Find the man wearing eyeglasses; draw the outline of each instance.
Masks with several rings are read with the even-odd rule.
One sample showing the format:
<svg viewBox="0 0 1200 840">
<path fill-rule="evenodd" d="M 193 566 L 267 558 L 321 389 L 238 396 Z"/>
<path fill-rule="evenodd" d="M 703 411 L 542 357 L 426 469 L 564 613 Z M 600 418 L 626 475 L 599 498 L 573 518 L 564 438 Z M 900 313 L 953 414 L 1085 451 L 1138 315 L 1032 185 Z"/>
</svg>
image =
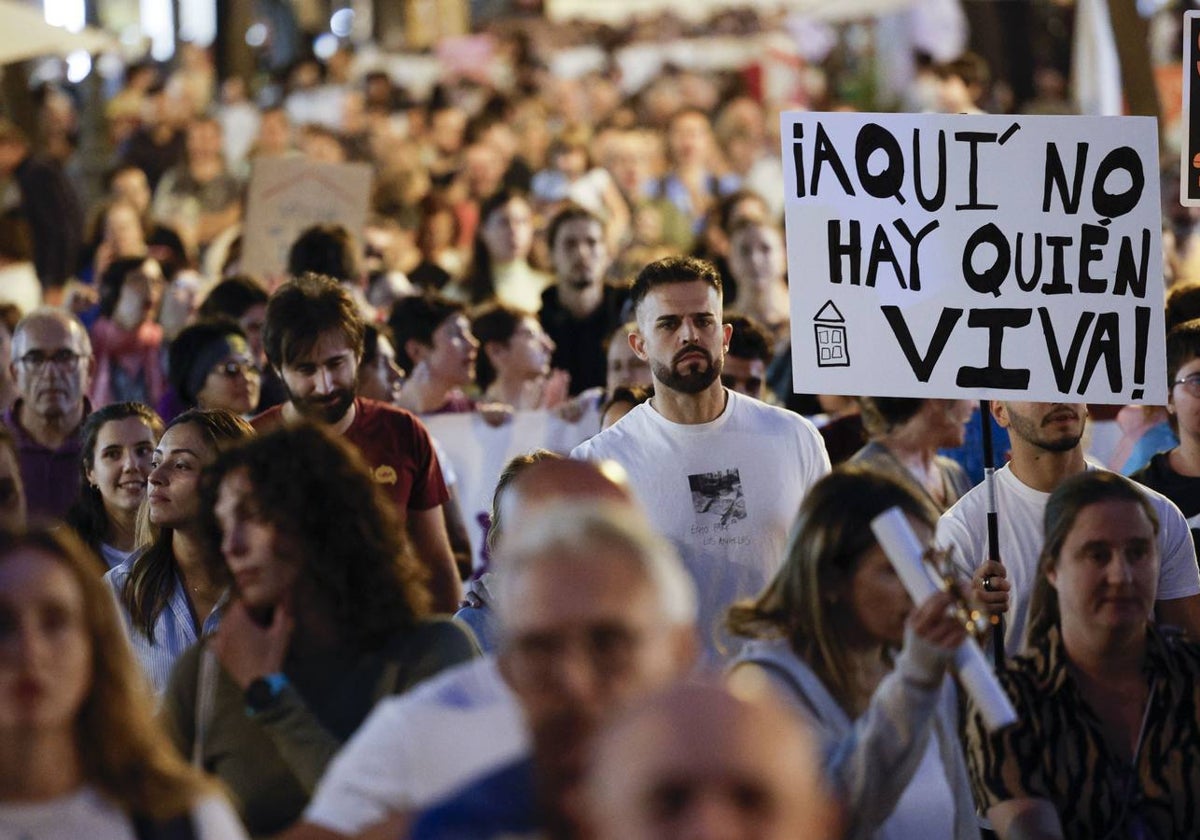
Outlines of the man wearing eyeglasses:
<svg viewBox="0 0 1200 840">
<path fill-rule="evenodd" d="M 20 397 L 5 415 L 5 422 L 15 437 L 30 517 L 62 517 L 77 498 L 79 488 L 80 428 L 91 408 L 85 397 L 95 370 L 90 340 L 84 326 L 62 310 L 43 308 L 32 311 L 18 323 L 13 336 L 11 369 Z"/>
<path fill-rule="evenodd" d="M 1166 342 L 1169 391 L 1167 407 L 1179 444 L 1156 453 L 1145 467 L 1132 474 L 1133 479 L 1161 493 L 1177 504 L 1189 523 L 1194 544 L 1200 545 L 1200 320 L 1190 320 L 1179 324 L 1168 332 Z"/>
<path fill-rule="evenodd" d="M 1006 616 L 1005 647 L 1010 656 L 1024 648 L 1029 606 L 1043 542 L 1043 517 L 1049 496 L 1066 478 L 1092 468 L 1085 460 L 1082 442 L 1087 416 L 1085 404 L 1021 402 L 992 402 L 992 414 L 1000 426 L 1009 430 L 1012 460 L 993 475 L 999 524 L 999 564 L 988 561 L 986 510 L 987 486 L 977 485 L 942 516 L 937 529 L 938 543 L 951 549 L 963 572 L 971 575 L 976 594 L 992 613 Z M 1183 628 L 1194 638 L 1200 630 L 1200 573 L 1187 523 L 1177 507 L 1167 497 L 1145 488 L 1159 519 L 1157 538 L 1161 561 L 1155 609 L 1157 621 Z"/>
</svg>

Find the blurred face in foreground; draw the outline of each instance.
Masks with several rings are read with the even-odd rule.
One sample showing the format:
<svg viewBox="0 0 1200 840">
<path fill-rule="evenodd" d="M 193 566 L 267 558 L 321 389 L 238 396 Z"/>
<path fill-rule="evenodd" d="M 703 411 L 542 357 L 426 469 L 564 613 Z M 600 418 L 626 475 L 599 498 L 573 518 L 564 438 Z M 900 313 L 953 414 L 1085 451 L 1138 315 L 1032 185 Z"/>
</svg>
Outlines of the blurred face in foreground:
<svg viewBox="0 0 1200 840">
<path fill-rule="evenodd" d="M 745 702 L 715 687 L 681 686 L 652 701 L 647 707 L 627 716 L 599 736 L 588 787 L 588 799 L 596 840 L 828 840 L 836 836 L 836 815 L 822 783 L 821 767 L 808 734 L 788 712 L 762 700 Z"/>
<path fill-rule="evenodd" d="M 501 671 L 523 707 L 532 735 L 535 756 L 543 776 L 554 781 L 563 813 L 576 814 L 588 743 L 602 718 L 633 700 L 667 684 L 688 666 L 692 651 L 690 634 L 664 617 L 661 600 L 639 567 L 611 545 L 584 546 L 569 558 L 541 557 L 524 561 L 520 567 L 507 571 L 506 608 L 502 611 L 505 642 L 499 661 Z"/>
<path fill-rule="evenodd" d="M 25 546 L 0 559 L 0 740 L 14 745 L 18 738 L 51 733 L 73 737 L 76 717 L 90 688 L 92 677 L 92 647 L 86 623 L 84 593 L 64 563 L 43 550 Z"/>
</svg>

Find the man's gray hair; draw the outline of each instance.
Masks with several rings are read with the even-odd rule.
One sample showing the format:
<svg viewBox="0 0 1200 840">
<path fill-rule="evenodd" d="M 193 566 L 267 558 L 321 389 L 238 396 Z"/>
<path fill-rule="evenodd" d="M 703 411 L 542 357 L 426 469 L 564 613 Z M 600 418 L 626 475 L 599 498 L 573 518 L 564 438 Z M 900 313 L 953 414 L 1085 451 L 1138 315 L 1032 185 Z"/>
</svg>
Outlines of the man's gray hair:
<svg viewBox="0 0 1200 840">
<path fill-rule="evenodd" d="M 497 575 L 498 590 L 497 611 L 503 616 L 509 605 L 508 583 L 513 580 L 534 561 L 549 558 L 569 564 L 575 558 L 588 555 L 602 547 L 613 549 L 637 568 L 654 590 L 659 602 L 662 616 L 672 625 L 694 625 L 697 617 L 697 602 L 694 584 L 673 546 L 630 506 L 592 500 L 555 503 L 535 510 L 518 528 L 508 530 L 498 549 L 501 573 Z"/>
<path fill-rule="evenodd" d="M 89 333 L 82 323 L 74 316 L 62 308 L 43 306 L 32 310 L 20 319 L 13 331 L 12 340 L 14 348 L 14 359 L 19 355 L 16 351 L 19 339 L 31 324 L 38 323 L 54 322 L 62 325 L 73 335 L 78 351 L 81 355 L 90 357 L 93 352 Z"/>
</svg>

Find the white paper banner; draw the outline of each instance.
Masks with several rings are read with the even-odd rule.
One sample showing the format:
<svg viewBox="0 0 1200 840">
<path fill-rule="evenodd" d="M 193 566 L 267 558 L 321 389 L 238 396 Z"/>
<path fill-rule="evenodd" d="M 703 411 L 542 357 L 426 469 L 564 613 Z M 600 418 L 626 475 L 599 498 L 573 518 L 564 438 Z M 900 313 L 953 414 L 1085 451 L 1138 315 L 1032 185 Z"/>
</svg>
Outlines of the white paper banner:
<svg viewBox="0 0 1200 840">
<path fill-rule="evenodd" d="M 577 445 L 597 433 L 600 425 L 599 407 L 597 401 L 590 401 L 581 418 L 575 423 L 568 423 L 548 411 L 518 411 L 511 421 L 499 426 L 490 426 L 477 412 L 423 416 L 422 420 L 449 458 L 457 479 L 456 490 L 461 511 L 471 541 L 473 564 L 478 569 L 482 559 L 482 543 L 485 532 L 481 524 L 481 516 L 489 513 L 496 484 L 502 469 L 512 457 L 543 448 L 565 456 Z"/>
<path fill-rule="evenodd" d="M 1166 384 L 1157 128 L 1153 118 L 839 114 L 789 112 L 782 115 L 783 160 L 795 389 L 800 393 L 1165 404 Z"/>
</svg>

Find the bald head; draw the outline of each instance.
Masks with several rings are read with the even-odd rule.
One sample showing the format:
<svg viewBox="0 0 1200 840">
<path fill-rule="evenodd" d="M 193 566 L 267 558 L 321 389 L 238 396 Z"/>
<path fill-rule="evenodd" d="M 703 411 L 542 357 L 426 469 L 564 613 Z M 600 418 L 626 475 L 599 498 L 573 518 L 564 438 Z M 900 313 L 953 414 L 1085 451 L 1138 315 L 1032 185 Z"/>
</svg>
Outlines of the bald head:
<svg viewBox="0 0 1200 840">
<path fill-rule="evenodd" d="M 796 716 L 763 691 L 739 696 L 720 686 L 686 683 L 677 685 L 627 710 L 597 737 L 587 786 L 587 800 L 597 840 L 658 840 L 674 838 L 737 840 L 829 840 L 837 835 L 837 813 L 823 781 L 821 766 L 811 735 Z"/>
<path fill-rule="evenodd" d="M 514 496 L 520 505 L 531 510 L 548 502 L 590 499 L 636 505 L 623 469 L 613 461 L 597 462 L 563 459 L 542 461 L 521 473 L 513 483 Z"/>
<path fill-rule="evenodd" d="M 83 356 L 90 356 L 92 351 L 90 337 L 80 321 L 64 310 L 54 307 L 40 307 L 29 312 L 18 323 L 13 332 L 13 358 L 20 358 L 25 352 L 27 341 L 31 334 L 41 335 L 48 332 L 58 335 L 66 335 L 73 351 Z"/>
<path fill-rule="evenodd" d="M 494 552 L 505 531 L 519 527 L 533 514 L 547 505 L 565 501 L 596 501 L 625 505 L 640 514 L 640 509 L 629 488 L 624 470 L 617 463 L 609 461 L 597 463 L 566 459 L 548 452 L 538 452 L 512 460 L 502 474 L 493 502 L 492 529 L 488 537 L 489 548 Z"/>
</svg>

